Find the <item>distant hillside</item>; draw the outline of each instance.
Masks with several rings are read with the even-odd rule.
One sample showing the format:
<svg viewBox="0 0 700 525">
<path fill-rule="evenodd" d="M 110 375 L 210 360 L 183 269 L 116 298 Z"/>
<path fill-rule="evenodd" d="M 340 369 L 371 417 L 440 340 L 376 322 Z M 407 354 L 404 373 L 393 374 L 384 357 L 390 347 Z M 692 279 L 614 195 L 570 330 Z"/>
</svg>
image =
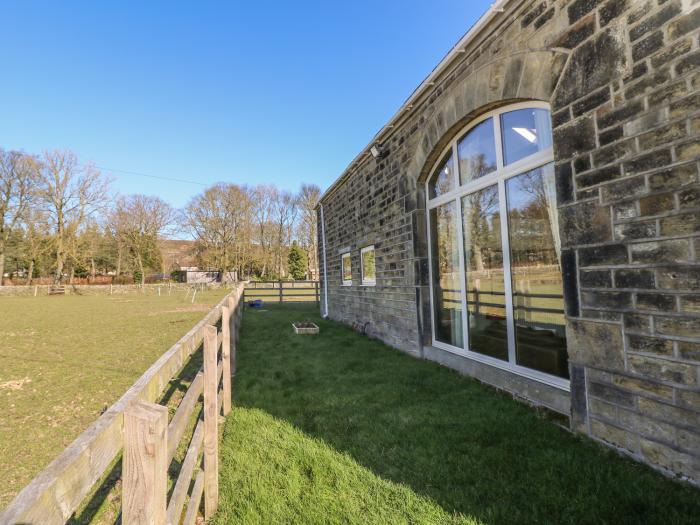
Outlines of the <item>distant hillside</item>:
<svg viewBox="0 0 700 525">
<path fill-rule="evenodd" d="M 163 269 L 167 272 L 185 267 L 193 267 L 197 266 L 196 257 L 196 242 L 187 240 L 160 240 L 159 243 L 163 261 Z"/>
</svg>

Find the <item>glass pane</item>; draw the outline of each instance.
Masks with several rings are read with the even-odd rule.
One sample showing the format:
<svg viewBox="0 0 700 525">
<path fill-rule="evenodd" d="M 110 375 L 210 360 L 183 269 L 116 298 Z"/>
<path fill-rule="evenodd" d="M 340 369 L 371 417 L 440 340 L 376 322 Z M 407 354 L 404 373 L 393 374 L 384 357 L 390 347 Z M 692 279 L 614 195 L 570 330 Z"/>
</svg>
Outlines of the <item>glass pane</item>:
<svg viewBox="0 0 700 525">
<path fill-rule="evenodd" d="M 502 244 L 498 192 L 498 186 L 494 185 L 466 196 L 462 198 L 462 210 L 467 288 L 467 298 L 469 326 L 469 349 L 484 354 L 503 360 L 508 360 L 508 350 Z"/>
<path fill-rule="evenodd" d="M 375 283 L 376 279 L 375 257 L 375 253 L 374 249 L 373 249 L 362 252 L 362 277 L 363 283 L 367 284 L 371 284 Z"/>
<path fill-rule="evenodd" d="M 497 166 L 493 123 L 493 119 L 490 118 L 471 129 L 458 143 L 458 150 L 460 174 L 460 184 L 464 184 L 470 181 L 478 178 L 495 170 Z"/>
<path fill-rule="evenodd" d="M 351 281 L 352 279 L 351 262 L 351 258 L 350 254 L 342 255 L 342 278 L 344 282 Z"/>
<path fill-rule="evenodd" d="M 501 129 L 504 153 L 504 164 L 509 164 L 552 146 L 552 137 L 550 113 L 546 109 L 529 108 L 505 113 L 501 115 Z"/>
<path fill-rule="evenodd" d="M 433 279 L 435 334 L 437 340 L 463 349 L 461 287 L 459 256 L 459 246 L 457 216 L 457 204 L 455 200 L 430 210 L 432 267 Z"/>
<path fill-rule="evenodd" d="M 566 345 L 562 277 L 560 265 L 560 243 L 556 209 L 556 196 L 553 164 L 510 178 L 506 183 L 507 197 L 515 330 L 516 334 L 516 362 L 520 365 L 565 378 L 569 377 Z"/>
<path fill-rule="evenodd" d="M 450 191 L 455 188 L 453 159 L 451 152 L 449 154 L 441 164 L 440 168 L 435 173 L 431 179 L 429 185 L 429 197 L 432 198 L 442 195 Z"/>
</svg>

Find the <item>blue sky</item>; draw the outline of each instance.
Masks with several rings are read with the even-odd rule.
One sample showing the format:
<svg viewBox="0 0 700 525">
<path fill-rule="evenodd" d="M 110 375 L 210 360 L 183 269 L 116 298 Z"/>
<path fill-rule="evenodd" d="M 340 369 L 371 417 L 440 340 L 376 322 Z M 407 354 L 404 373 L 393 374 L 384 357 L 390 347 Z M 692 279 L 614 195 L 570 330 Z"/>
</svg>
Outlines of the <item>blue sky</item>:
<svg viewBox="0 0 700 525">
<path fill-rule="evenodd" d="M 3 5 L 0 49 L 3 71 L 0 88 L 0 147 L 38 153 L 45 149 L 66 148 L 101 167 L 194 181 L 207 185 L 220 181 L 244 184 L 272 183 L 293 191 L 303 182 L 315 183 L 325 190 L 457 41 L 488 8 L 489 1 L 439 0 L 354 1 L 350 2 L 50 2 L 8 2 Z M 165 181 L 115 172 L 113 188 L 120 193 L 143 193 L 161 196 L 175 206 L 182 206 L 205 186 Z"/>
</svg>

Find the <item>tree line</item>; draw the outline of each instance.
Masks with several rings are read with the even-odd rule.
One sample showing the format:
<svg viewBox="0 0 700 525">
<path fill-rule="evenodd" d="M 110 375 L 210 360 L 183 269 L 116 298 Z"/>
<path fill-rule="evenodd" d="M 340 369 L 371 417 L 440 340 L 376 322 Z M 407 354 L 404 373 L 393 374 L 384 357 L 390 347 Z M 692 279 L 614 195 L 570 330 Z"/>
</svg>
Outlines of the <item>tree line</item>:
<svg viewBox="0 0 700 525">
<path fill-rule="evenodd" d="M 184 209 L 176 209 L 158 197 L 139 194 L 117 195 L 111 191 L 109 178 L 92 164 L 81 164 L 73 152 L 65 150 L 48 151 L 39 156 L 0 149 L 0 285 L 6 274 L 21 277 L 27 285 L 35 279 L 50 277 L 55 283 L 72 282 L 76 276 L 94 280 L 100 276 L 111 276 L 114 282 L 145 282 L 146 273 L 167 273 L 178 268 L 164 268 L 159 241 L 169 238 L 194 239 L 193 256 L 199 269 L 236 273 L 242 278 L 278 279 L 292 272 L 295 278 L 316 276 L 318 255 L 315 207 L 320 196 L 320 189 L 314 185 L 303 185 L 297 193 L 283 191 L 271 185 L 252 186 L 223 183 L 213 185 L 191 199 Z"/>
</svg>

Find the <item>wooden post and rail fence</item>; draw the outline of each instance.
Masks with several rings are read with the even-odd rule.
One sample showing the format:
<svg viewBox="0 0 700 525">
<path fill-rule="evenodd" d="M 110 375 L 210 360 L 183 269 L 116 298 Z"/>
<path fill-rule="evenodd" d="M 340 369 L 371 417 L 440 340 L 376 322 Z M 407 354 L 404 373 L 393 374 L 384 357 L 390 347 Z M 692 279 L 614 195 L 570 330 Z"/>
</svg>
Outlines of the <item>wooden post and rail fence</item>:
<svg viewBox="0 0 700 525">
<path fill-rule="evenodd" d="M 124 395 L 70 445 L 55 460 L 21 491 L 0 516 L 0 525 L 34 524 L 41 525 L 63 524 L 72 516 L 122 453 L 122 507 L 121 522 L 125 525 L 145 524 L 162 525 L 195 524 L 203 497 L 205 519 L 216 513 L 218 502 L 218 428 L 220 415 L 226 416 L 231 410 L 232 394 L 232 376 L 235 372 L 235 350 L 242 315 L 244 284 L 237 284 L 229 294 L 177 343 L 158 359 Z M 201 349 L 203 353 L 203 367 L 191 383 L 169 422 L 167 407 L 157 404 L 171 379 L 177 376 L 193 355 Z M 189 444 L 171 494 L 168 500 L 168 469 L 182 439 L 189 439 Z M 191 435 L 186 435 L 201 397 L 203 405 Z"/>
<path fill-rule="evenodd" d="M 308 281 L 304 280 L 292 281 L 276 280 L 278 281 L 250 281 L 245 284 L 244 301 L 259 299 L 266 301 L 281 303 L 286 302 L 314 302 L 319 303 L 320 297 L 319 281 Z"/>
</svg>

